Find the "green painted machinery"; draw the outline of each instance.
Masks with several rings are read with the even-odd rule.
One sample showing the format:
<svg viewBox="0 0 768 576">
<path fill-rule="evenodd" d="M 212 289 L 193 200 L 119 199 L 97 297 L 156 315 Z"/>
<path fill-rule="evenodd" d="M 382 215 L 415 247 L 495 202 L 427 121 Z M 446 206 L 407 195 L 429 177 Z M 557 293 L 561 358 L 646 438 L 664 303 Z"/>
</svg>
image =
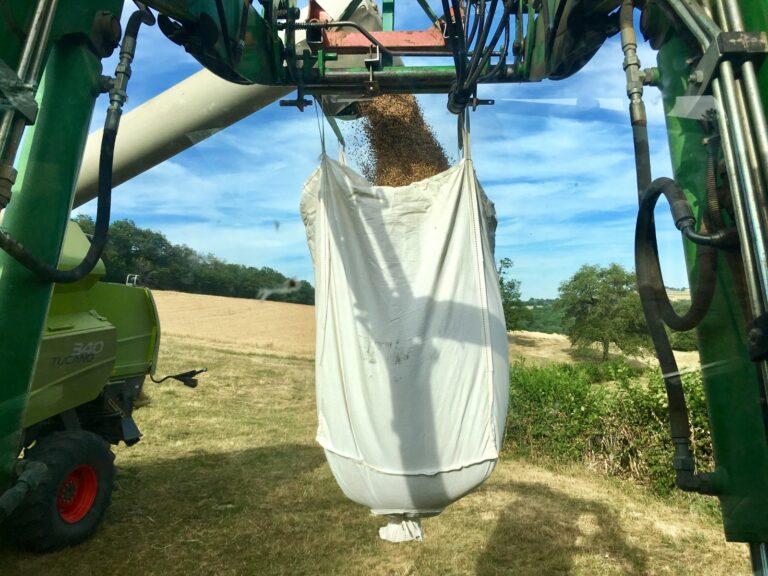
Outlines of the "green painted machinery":
<svg viewBox="0 0 768 576">
<path fill-rule="evenodd" d="M 23 444 L 27 445 L 49 429 L 61 426 L 55 420 L 70 411 L 83 428 L 94 431 L 112 443 L 123 441 L 129 445 L 138 441 L 140 434 L 131 417 L 133 402 L 140 395 L 145 377 L 155 370 L 159 345 L 159 321 L 151 293 L 147 288 L 99 282 L 105 271 L 101 261 L 88 276 L 75 284 L 55 285 L 30 391 L 27 409 L 22 424 L 26 434 Z M 74 222 L 69 222 L 60 262 L 62 268 L 71 267 L 81 260 L 88 248 L 88 239 Z"/>
<path fill-rule="evenodd" d="M 431 25 L 426 31 L 393 31 L 395 0 L 382 2 L 381 31 L 371 32 L 353 19 L 363 0 L 346 1 L 340 11 L 336 0 L 312 1 L 301 11 L 293 0 L 272 0 L 256 5 L 238 0 L 146 0 L 128 26 L 121 47 L 121 62 L 113 79 L 104 79 L 99 61 L 118 45 L 121 0 L 7 0 L 0 5 L 0 88 L 7 109 L 0 124 L 0 207 L 8 205 L 0 233 L 0 375 L 0 493 L 0 503 L 23 500 L 46 474 L 16 459 L 27 438 L 43 432 L 52 416 L 65 422 L 74 409 L 81 427 L 99 414 L 80 409 L 106 394 L 94 382 L 130 381 L 128 365 L 149 370 L 156 340 L 121 342 L 120 325 L 140 331 L 141 320 L 121 310 L 140 309 L 152 316 L 146 293 L 98 284 L 78 292 L 79 281 L 65 286 L 55 278 L 77 276 L 56 271 L 95 98 L 101 90 L 110 92 L 110 109 L 103 134 L 99 175 L 99 211 L 109 216 L 112 154 L 139 24 L 155 20 L 146 7 L 156 10 L 160 30 L 227 82 L 297 88 L 297 97 L 282 103 L 302 109 L 311 103 L 305 96 L 358 98 L 384 93 L 446 93 L 452 113 L 491 103 L 478 97 L 484 84 L 557 80 L 577 73 L 609 36 L 620 34 L 636 157 L 638 190 L 616 191 L 640 198 L 636 242 L 638 285 L 667 386 L 673 452 L 669 455 L 680 488 L 718 497 L 727 540 L 749 543 L 755 574 L 768 575 L 768 155 L 768 36 L 768 3 L 749 0 L 464 0 L 418 1 Z M 664 328 L 698 331 L 716 469 L 699 471 L 691 454 L 685 395 Z M 662 194 L 671 202 L 674 224 L 681 230 L 694 302 L 692 311 L 681 318 L 671 313 L 658 267 L 653 208 Z M 653 180 L 642 92 L 659 88 L 664 99 L 673 173 Z M 641 31 L 658 52 L 657 66 L 642 68 L 636 51 L 635 17 L 639 9 Z M 92 355 L 93 384 L 65 394 L 64 383 Z M 401 58 L 411 56 L 452 58 L 452 66 L 403 66 Z M 113 418 L 112 434 L 130 437 L 130 422 Z M 59 517 L 74 518 L 79 512 L 65 501 Z M 17 163 L 15 154 L 26 125 L 25 147 Z M 93 478 L 79 470 L 75 479 L 88 487 Z M 362 56 L 364 64 L 346 65 L 348 55 Z M 91 313 L 86 293 L 102 306 Z M 104 235 L 96 233 L 91 247 L 103 245 Z M 54 451 L 40 442 L 39 452 L 47 457 Z M 74 451 L 72 438 L 61 440 Z"/>
<path fill-rule="evenodd" d="M 109 446 L 121 442 L 131 446 L 140 440 L 141 434 L 131 415 L 138 400 L 142 399 L 145 376 L 153 372 L 156 365 L 160 338 L 159 321 L 151 292 L 146 288 L 99 282 L 106 270 L 100 261 L 89 274 L 75 284 L 55 284 L 21 426 L 20 446 L 26 457 L 18 462 L 22 476 L 44 470 L 39 479 L 31 479 L 28 493 L 13 511 L 4 526 L 4 533 L 20 545 L 36 551 L 45 551 L 75 544 L 90 536 L 100 523 L 110 501 L 114 475 L 114 457 Z M 89 240 L 74 222 L 69 222 L 59 263 L 63 270 L 74 267 L 88 250 Z"/>
</svg>

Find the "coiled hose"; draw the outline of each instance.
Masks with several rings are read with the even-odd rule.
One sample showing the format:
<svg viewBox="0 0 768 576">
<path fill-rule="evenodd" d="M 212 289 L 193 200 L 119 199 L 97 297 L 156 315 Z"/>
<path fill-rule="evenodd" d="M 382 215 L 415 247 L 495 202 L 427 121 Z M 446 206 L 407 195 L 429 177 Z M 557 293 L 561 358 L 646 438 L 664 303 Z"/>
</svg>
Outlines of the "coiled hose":
<svg viewBox="0 0 768 576">
<path fill-rule="evenodd" d="M 685 396 L 678 368 L 664 324 L 677 331 L 690 330 L 698 325 L 707 313 L 714 295 L 717 254 L 711 243 L 699 246 L 697 258 L 697 290 L 693 293 L 691 306 L 684 316 L 677 316 L 667 296 L 659 263 L 654 216 L 654 208 L 660 196 L 664 195 L 668 201 L 676 227 L 687 236 L 686 231 L 692 231 L 695 223 L 692 211 L 681 188 L 674 180 L 667 178 L 655 179 L 641 194 L 635 234 L 635 259 L 638 289 L 649 332 L 661 367 L 669 405 L 669 421 L 672 440 L 675 449 L 674 464 L 677 485 L 681 490 L 712 494 L 716 492 L 712 474 L 695 474 L 695 461 L 690 445 L 690 421 Z M 696 234 L 710 241 L 714 235 Z"/>
</svg>

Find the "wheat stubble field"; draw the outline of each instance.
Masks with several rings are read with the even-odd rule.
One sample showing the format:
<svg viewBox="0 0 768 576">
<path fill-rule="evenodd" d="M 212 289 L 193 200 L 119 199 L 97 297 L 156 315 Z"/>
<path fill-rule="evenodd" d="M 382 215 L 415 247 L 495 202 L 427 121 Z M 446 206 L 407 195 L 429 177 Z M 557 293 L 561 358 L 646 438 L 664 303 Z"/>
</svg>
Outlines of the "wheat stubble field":
<svg viewBox="0 0 768 576">
<path fill-rule="evenodd" d="M 503 457 L 489 482 L 436 518 L 424 521 L 426 541 L 399 545 L 379 541 L 375 530 L 383 523 L 346 499 L 337 487 L 314 440 L 313 308 L 294 305 L 159 292 L 155 293 L 164 331 L 159 374 L 202 366 L 210 368 L 195 391 L 179 385 L 146 385 L 153 401 L 135 414 L 145 438 L 135 448 L 117 448 L 117 489 L 105 524 L 92 540 L 76 548 L 37 557 L 0 544 L 0 575 L 8 576 L 36 574 L 53 576 L 158 575 L 459 575 L 729 575 L 750 574 L 744 546 L 725 544 L 718 523 L 689 509 L 685 502 L 666 503 L 625 482 L 601 477 L 581 467 L 551 468 Z M 530 332 L 519 351 L 536 350 Z"/>
</svg>

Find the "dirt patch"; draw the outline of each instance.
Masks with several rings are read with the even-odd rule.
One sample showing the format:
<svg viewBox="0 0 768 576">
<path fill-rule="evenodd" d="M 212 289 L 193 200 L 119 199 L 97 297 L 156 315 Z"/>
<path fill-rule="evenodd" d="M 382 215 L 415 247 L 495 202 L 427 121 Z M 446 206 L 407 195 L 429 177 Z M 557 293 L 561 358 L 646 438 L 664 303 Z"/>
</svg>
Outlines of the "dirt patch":
<svg viewBox="0 0 768 576">
<path fill-rule="evenodd" d="M 527 331 L 516 331 L 508 333 L 510 361 L 522 359 L 536 363 L 547 362 L 573 362 L 571 347 L 567 337 L 562 335 Z"/>
<path fill-rule="evenodd" d="M 525 331 L 516 331 L 508 333 L 510 362 L 522 359 L 535 363 L 548 363 L 571 362 L 584 359 L 575 349 L 571 348 L 568 338 L 564 335 Z M 680 372 L 692 372 L 700 369 L 700 362 L 698 352 L 686 352 L 674 351 Z M 627 359 L 630 363 L 640 366 L 657 367 L 658 362 L 653 354 L 642 357 L 634 357 Z M 617 353 L 617 357 L 622 356 Z"/>
</svg>

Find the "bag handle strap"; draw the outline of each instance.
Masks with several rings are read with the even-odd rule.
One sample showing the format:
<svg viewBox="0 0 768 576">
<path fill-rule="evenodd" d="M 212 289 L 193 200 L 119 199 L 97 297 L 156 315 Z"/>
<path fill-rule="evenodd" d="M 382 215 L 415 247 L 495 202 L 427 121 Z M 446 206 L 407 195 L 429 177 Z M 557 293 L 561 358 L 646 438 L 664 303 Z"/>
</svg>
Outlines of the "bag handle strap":
<svg viewBox="0 0 768 576">
<path fill-rule="evenodd" d="M 322 120 L 318 109 L 322 110 L 319 99 L 315 97 L 315 109 L 321 143 L 322 155 L 326 156 L 325 137 L 325 122 L 327 121 L 334 133 L 337 139 L 339 147 L 339 163 L 346 166 L 345 141 L 342 133 L 335 118 L 327 115 L 323 109 L 322 114 Z"/>
<path fill-rule="evenodd" d="M 464 109 L 457 117 L 458 147 L 463 159 L 466 160 L 471 160 L 470 125 L 470 118 L 469 111 Z"/>
<path fill-rule="evenodd" d="M 322 156 L 326 156 L 325 137 L 325 128 L 324 121 L 320 117 L 320 111 L 321 107 L 319 99 L 316 97 L 314 98 L 315 102 L 315 113 L 318 126 L 318 130 L 320 138 L 321 146 L 321 150 Z M 324 111 L 323 116 L 324 118 Z"/>
</svg>

